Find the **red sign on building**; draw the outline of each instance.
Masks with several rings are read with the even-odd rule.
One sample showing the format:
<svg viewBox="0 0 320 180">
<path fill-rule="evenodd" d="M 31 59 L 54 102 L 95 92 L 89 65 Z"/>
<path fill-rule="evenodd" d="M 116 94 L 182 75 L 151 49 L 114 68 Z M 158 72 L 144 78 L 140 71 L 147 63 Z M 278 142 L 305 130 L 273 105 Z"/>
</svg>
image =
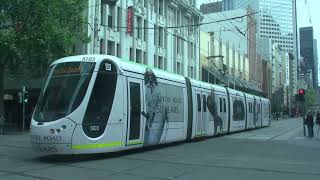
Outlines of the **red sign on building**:
<svg viewBox="0 0 320 180">
<path fill-rule="evenodd" d="M 129 8 L 128 6 L 127 17 L 127 32 L 128 34 L 132 34 L 133 19 L 133 8 L 131 5 Z"/>
</svg>

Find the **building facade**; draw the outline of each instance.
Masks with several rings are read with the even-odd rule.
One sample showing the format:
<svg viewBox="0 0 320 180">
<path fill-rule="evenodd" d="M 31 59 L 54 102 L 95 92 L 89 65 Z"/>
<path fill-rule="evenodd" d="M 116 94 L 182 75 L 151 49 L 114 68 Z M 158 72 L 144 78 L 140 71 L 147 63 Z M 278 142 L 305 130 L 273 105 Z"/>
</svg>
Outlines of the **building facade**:
<svg viewBox="0 0 320 180">
<path fill-rule="evenodd" d="M 314 63 L 315 75 L 315 79 L 314 86 L 316 90 L 319 86 L 319 70 L 318 66 L 319 68 L 318 64 L 319 66 L 318 56 L 317 41 L 315 38 L 313 41 L 313 51 L 314 55 L 313 59 L 314 57 Z"/>
<path fill-rule="evenodd" d="M 201 31 L 200 34 L 200 70 L 201 80 L 211 83 L 220 85 L 250 93 L 257 94 L 261 95 L 261 89 L 254 83 L 250 82 L 250 71 L 249 60 L 246 54 L 235 49 L 233 47 L 232 43 L 228 44 L 224 44 L 220 37 L 213 33 Z"/>
<path fill-rule="evenodd" d="M 295 93 L 297 89 L 297 79 L 298 75 L 297 68 L 299 54 L 297 50 L 297 34 L 296 11 L 296 0 L 234 0 L 235 5 L 235 9 L 250 7 L 256 12 L 260 12 L 256 14 L 257 24 L 257 31 L 258 37 L 263 38 L 270 38 L 272 41 L 272 43 L 277 43 L 279 47 L 285 51 L 294 55 L 293 62 L 293 66 L 291 67 L 292 75 L 292 83 L 293 89 L 291 93 Z"/>
<path fill-rule="evenodd" d="M 202 4 L 200 6 L 200 10 L 203 14 L 207 14 L 219 12 L 225 11 L 234 10 L 235 8 L 234 0 L 223 0 L 221 1 L 213 2 Z"/>
<path fill-rule="evenodd" d="M 299 29 L 300 35 L 300 54 L 302 57 L 305 64 L 305 68 L 301 69 L 301 73 L 308 83 L 309 87 L 316 87 L 318 83 L 317 82 L 316 74 L 317 70 L 317 67 L 315 66 L 317 63 L 314 58 L 315 57 L 314 50 L 314 40 L 313 27 L 304 27 Z"/>
<path fill-rule="evenodd" d="M 249 80 L 251 83 L 255 83 L 258 88 L 262 91 L 263 75 L 258 72 L 262 72 L 262 63 L 257 55 L 256 46 L 256 22 L 254 16 L 249 16 L 245 17 L 240 20 L 233 20 L 210 24 L 210 22 L 219 21 L 225 19 L 241 16 L 251 13 L 251 9 L 236 9 L 238 10 L 233 10 L 214 13 L 205 14 L 203 19 L 203 23 L 209 23 L 201 27 L 201 30 L 205 32 L 214 34 L 214 37 L 218 39 L 225 45 L 230 49 L 233 49 L 237 52 L 246 56 L 249 60 L 249 67 L 250 71 L 249 76 Z M 227 60 L 226 62 L 234 56 L 230 53 L 223 57 Z M 233 74 L 234 69 L 227 64 L 225 65 L 230 68 L 229 73 Z"/>
<path fill-rule="evenodd" d="M 177 0 L 173 1 L 169 0 L 120 0 L 116 1 L 108 0 L 88 0 L 88 7 L 87 16 L 88 24 L 87 29 L 89 37 L 91 37 L 91 41 L 83 49 L 83 53 L 90 54 L 104 54 L 113 55 L 123 59 L 148 65 L 182 75 L 198 79 L 199 77 L 199 41 L 200 31 L 197 25 L 201 20 L 201 14 L 196 8 L 195 0 Z"/>
</svg>

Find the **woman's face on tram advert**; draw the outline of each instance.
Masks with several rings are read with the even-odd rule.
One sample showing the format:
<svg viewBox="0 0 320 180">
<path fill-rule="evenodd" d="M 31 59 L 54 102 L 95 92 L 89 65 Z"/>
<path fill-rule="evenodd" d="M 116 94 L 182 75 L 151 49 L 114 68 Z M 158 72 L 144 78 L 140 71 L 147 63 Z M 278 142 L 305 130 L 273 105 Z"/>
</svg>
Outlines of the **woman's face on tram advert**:
<svg viewBox="0 0 320 180">
<path fill-rule="evenodd" d="M 152 71 L 151 69 L 147 69 L 144 77 L 145 79 L 145 85 L 146 87 L 151 89 L 152 93 L 153 91 L 156 85 L 157 87 L 158 85 L 158 83 L 155 75 Z"/>
</svg>

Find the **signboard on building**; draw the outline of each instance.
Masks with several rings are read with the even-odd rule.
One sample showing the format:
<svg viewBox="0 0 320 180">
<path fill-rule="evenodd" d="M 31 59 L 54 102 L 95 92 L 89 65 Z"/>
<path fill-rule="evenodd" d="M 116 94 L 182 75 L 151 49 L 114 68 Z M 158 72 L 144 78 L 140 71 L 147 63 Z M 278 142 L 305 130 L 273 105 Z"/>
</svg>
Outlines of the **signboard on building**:
<svg viewBox="0 0 320 180">
<path fill-rule="evenodd" d="M 290 84 L 290 76 L 289 78 L 290 74 L 290 68 L 289 64 L 290 66 L 289 62 L 290 64 L 289 59 L 289 55 L 287 52 L 285 55 L 286 69 L 286 75 L 285 86 L 289 86 Z"/>
<path fill-rule="evenodd" d="M 133 22 L 133 6 L 129 6 L 131 7 L 128 7 L 127 16 L 127 32 L 128 34 L 132 34 Z"/>
</svg>

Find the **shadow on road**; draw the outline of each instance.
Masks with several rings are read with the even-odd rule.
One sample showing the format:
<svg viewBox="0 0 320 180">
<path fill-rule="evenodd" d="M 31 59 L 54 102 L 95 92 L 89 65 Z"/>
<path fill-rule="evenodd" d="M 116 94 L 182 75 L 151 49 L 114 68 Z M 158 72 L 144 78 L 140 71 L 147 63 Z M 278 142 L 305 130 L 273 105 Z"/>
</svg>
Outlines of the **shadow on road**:
<svg viewBox="0 0 320 180">
<path fill-rule="evenodd" d="M 91 161 L 107 159 L 118 158 L 122 156 L 127 156 L 127 155 L 143 153 L 154 150 L 156 150 L 168 148 L 174 146 L 179 146 L 185 143 L 183 142 L 177 142 L 173 143 L 149 147 L 138 148 L 136 149 L 126 150 L 118 152 L 103 153 L 89 154 L 84 154 L 64 155 L 53 155 L 41 156 L 34 159 L 35 161 L 39 161 L 45 163 L 70 163 L 86 161 Z"/>
</svg>

